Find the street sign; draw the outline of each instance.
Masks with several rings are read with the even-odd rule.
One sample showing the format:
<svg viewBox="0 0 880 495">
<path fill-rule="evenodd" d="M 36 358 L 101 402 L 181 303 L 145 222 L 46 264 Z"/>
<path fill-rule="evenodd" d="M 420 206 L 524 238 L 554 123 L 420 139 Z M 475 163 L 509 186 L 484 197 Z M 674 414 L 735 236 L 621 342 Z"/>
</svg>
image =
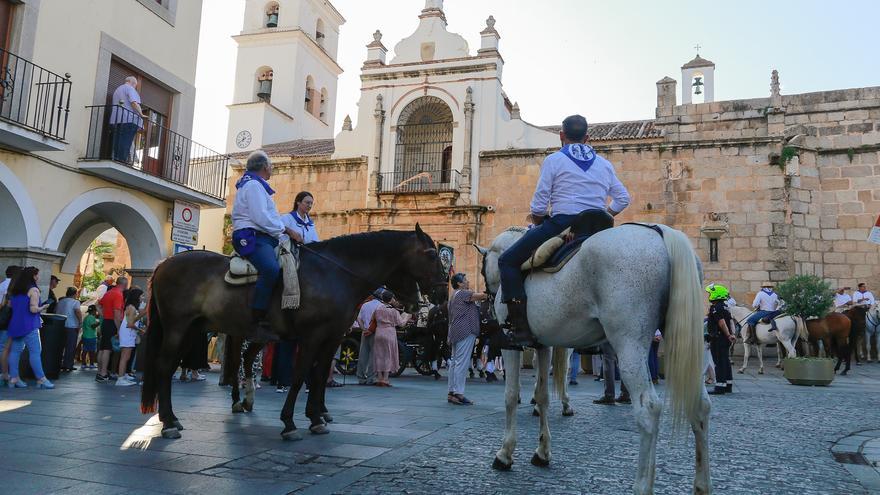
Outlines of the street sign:
<svg viewBox="0 0 880 495">
<path fill-rule="evenodd" d="M 198 243 L 198 232 L 185 229 L 181 229 L 177 227 L 172 227 L 171 240 L 177 243 L 194 246 Z"/>
<path fill-rule="evenodd" d="M 200 210 L 200 205 L 182 201 L 175 201 L 172 222 L 173 227 L 197 232 L 199 228 Z"/>
<path fill-rule="evenodd" d="M 177 254 L 182 252 L 187 251 L 193 250 L 193 246 L 186 245 L 177 243 L 175 243 L 174 246 L 174 250 L 173 254 Z"/>
<path fill-rule="evenodd" d="M 880 244 L 880 217 L 879 215 L 874 227 L 872 228 L 868 238 L 869 242 L 877 244 Z"/>
</svg>

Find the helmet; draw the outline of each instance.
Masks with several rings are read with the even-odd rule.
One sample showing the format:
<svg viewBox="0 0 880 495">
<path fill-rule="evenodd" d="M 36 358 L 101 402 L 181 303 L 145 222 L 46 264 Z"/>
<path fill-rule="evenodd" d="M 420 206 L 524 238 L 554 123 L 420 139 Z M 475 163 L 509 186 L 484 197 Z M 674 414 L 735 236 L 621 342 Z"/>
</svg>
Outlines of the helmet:
<svg viewBox="0 0 880 495">
<path fill-rule="evenodd" d="M 705 288 L 705 290 L 709 295 L 709 301 L 725 300 L 729 298 L 729 290 L 722 285 L 712 283 Z"/>
</svg>

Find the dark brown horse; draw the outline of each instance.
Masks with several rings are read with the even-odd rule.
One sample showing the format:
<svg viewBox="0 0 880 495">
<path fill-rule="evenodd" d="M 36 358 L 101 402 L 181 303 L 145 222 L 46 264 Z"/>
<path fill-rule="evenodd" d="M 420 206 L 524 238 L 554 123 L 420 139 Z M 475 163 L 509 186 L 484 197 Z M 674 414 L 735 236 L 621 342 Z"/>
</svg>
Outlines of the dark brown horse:
<svg viewBox="0 0 880 495">
<path fill-rule="evenodd" d="M 281 281 L 276 288 L 268 316 L 273 331 L 283 338 L 297 339 L 298 353 L 293 372 L 293 382 L 280 417 L 285 426 L 281 436 L 286 439 L 300 439 L 293 420 L 293 410 L 297 394 L 308 374 L 311 385 L 306 411 L 312 433 L 327 433 L 323 420 L 325 386 L 333 354 L 355 317 L 358 304 L 380 285 L 385 284 L 410 308 L 419 301 L 419 288 L 440 305 L 446 300 L 446 277 L 432 239 L 417 225 L 414 232 L 382 231 L 340 237 L 303 247 L 300 254 L 301 307 L 294 311 L 282 310 L 280 306 Z M 152 278 L 144 380 L 140 408 L 145 413 L 158 412 L 163 425 L 162 435 L 167 438 L 179 438 L 182 427 L 173 412 L 171 401 L 171 378 L 180 357 L 187 349 L 182 349 L 185 336 L 193 332 L 216 331 L 232 337 L 246 337 L 253 332 L 249 303 L 253 286 L 230 287 L 223 279 L 229 263 L 227 256 L 205 251 L 192 251 L 175 255 L 157 266 Z M 236 370 L 238 363 L 226 363 Z"/>
<path fill-rule="evenodd" d="M 835 372 L 839 369 L 843 360 L 847 363 L 841 375 L 846 375 L 851 366 L 851 356 L 850 341 L 851 321 L 846 315 L 839 313 L 830 313 L 823 318 L 806 321 L 811 356 L 818 357 L 818 342 L 822 341 L 827 357 L 837 357 Z"/>
<path fill-rule="evenodd" d="M 857 366 L 861 364 L 861 359 L 858 351 L 860 345 L 863 345 L 866 337 L 867 315 L 869 307 L 865 306 L 853 306 L 844 313 L 851 321 L 851 331 L 849 341 L 852 354 L 856 361 Z"/>
</svg>

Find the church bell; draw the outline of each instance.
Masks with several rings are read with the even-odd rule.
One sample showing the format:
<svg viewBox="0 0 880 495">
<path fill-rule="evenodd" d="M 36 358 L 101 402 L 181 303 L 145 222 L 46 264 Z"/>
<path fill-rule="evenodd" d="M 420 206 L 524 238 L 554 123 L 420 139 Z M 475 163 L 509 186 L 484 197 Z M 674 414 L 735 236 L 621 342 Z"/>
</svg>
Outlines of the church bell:
<svg viewBox="0 0 880 495">
<path fill-rule="evenodd" d="M 704 84 L 702 81 L 702 77 L 698 76 L 696 76 L 692 85 L 695 89 L 694 94 L 698 95 L 703 93 L 702 88 Z"/>
</svg>

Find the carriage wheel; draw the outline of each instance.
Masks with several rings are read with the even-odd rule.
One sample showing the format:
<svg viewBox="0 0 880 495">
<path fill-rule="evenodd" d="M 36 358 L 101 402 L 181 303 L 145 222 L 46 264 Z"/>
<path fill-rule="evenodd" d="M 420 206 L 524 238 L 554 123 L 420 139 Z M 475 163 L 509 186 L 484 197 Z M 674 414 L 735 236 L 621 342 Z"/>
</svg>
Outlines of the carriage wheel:
<svg viewBox="0 0 880 495">
<path fill-rule="evenodd" d="M 336 363 L 336 368 L 339 373 L 345 375 L 352 375 L 356 373 L 358 360 L 359 348 L 360 346 L 358 341 L 353 338 L 349 337 L 344 339 L 341 345 L 340 356 Z"/>
<path fill-rule="evenodd" d="M 405 370 L 409 363 L 413 362 L 413 352 L 411 348 L 407 346 L 405 342 L 402 338 L 398 338 L 399 365 L 399 369 L 395 372 L 390 374 L 391 377 L 399 377 Z"/>
</svg>

